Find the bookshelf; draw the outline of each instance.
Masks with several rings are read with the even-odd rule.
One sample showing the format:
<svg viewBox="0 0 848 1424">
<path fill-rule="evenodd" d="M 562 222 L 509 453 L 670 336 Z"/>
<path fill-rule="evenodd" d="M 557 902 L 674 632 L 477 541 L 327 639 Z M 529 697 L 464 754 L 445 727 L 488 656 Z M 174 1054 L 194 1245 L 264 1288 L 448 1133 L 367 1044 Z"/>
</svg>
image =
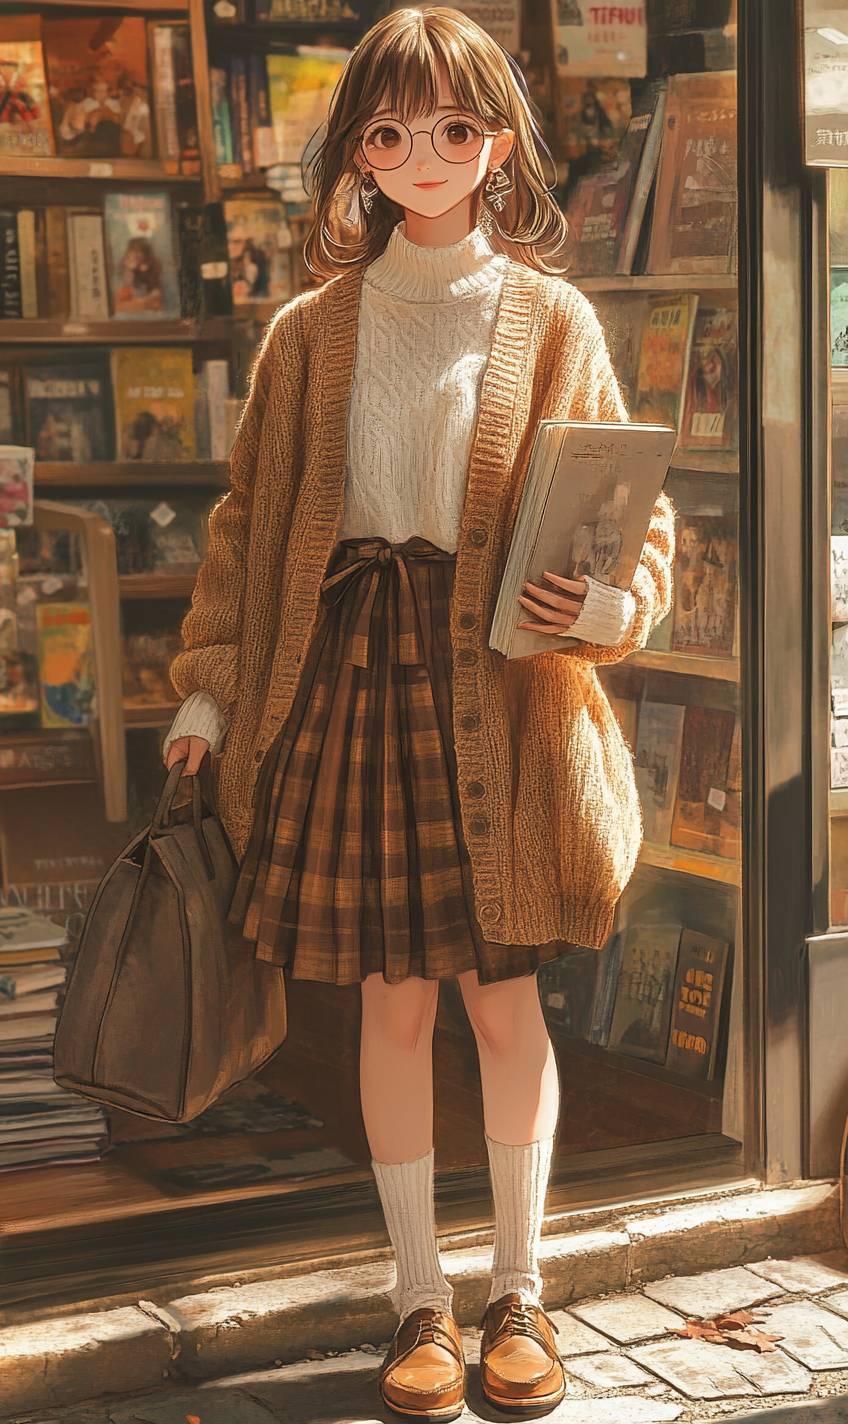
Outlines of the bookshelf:
<svg viewBox="0 0 848 1424">
<path fill-rule="evenodd" d="M 224 490 L 228 484 L 228 466 L 224 461 L 198 461 L 186 462 L 182 465 L 151 461 L 115 462 L 104 461 L 87 465 L 83 471 L 80 466 L 70 462 L 57 462 L 43 461 L 36 466 L 35 484 L 41 488 L 75 488 L 83 482 L 88 489 L 104 488 L 141 489 L 163 486 L 184 488 L 216 486 Z"/>
<path fill-rule="evenodd" d="M 223 344 L 231 338 L 231 325 L 220 318 L 202 323 L 193 320 L 167 321 L 123 321 L 116 319 L 101 321 L 31 319 L 27 320 L 8 319 L 0 322 L 0 345 L 40 345 L 85 345 L 113 347 L 119 345 L 194 345 L 198 343 Z"/>
</svg>

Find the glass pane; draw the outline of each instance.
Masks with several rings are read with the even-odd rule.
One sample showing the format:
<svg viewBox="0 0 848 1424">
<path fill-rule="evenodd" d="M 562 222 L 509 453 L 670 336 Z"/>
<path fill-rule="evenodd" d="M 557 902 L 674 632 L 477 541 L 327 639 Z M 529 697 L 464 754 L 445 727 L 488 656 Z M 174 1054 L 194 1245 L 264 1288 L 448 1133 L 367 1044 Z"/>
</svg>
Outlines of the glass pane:
<svg viewBox="0 0 848 1424">
<path fill-rule="evenodd" d="M 832 534 L 831 557 L 832 584 L 831 593 L 831 696 L 832 700 L 831 745 L 830 841 L 831 846 L 830 903 L 831 923 L 836 926 L 848 924 L 848 576 L 848 392 L 848 169 L 833 168 L 828 174 L 828 199 L 830 239 L 830 324 L 832 444 L 831 526 Z"/>
</svg>

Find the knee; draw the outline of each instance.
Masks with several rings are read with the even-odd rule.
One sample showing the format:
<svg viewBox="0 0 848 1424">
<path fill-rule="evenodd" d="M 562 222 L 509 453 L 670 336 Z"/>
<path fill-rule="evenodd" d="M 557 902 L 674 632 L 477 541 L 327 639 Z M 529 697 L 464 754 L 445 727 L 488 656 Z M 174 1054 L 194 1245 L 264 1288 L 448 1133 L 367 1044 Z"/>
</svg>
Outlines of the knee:
<svg viewBox="0 0 848 1424">
<path fill-rule="evenodd" d="M 438 1000 L 438 981 L 412 977 L 397 984 L 387 984 L 380 973 L 366 976 L 362 986 L 362 1037 L 370 1042 L 379 1042 L 383 1048 L 400 1053 L 411 1054 L 432 1041 Z"/>
<path fill-rule="evenodd" d="M 528 1047 L 540 1030 L 543 1036 L 548 1036 L 541 1011 L 535 974 L 493 984 L 480 985 L 473 970 L 466 976 L 459 976 L 462 995 L 467 1015 L 478 1044 L 493 1055 L 502 1056 L 513 1054 L 521 1047 Z"/>
</svg>

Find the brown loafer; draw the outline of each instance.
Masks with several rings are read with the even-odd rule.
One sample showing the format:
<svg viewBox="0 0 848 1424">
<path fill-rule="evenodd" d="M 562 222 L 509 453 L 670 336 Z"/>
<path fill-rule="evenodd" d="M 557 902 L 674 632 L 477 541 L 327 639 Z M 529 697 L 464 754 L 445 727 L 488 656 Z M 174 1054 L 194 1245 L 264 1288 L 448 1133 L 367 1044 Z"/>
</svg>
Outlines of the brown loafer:
<svg viewBox="0 0 848 1424">
<path fill-rule="evenodd" d="M 489 1304 L 481 1322 L 483 1330 L 480 1348 L 480 1377 L 482 1392 L 488 1402 L 507 1412 L 544 1413 L 563 1400 L 566 1390 L 565 1374 L 553 1334 L 558 1328 L 541 1307 L 523 1300 L 519 1292 L 510 1292 Z"/>
<path fill-rule="evenodd" d="M 379 1383 L 381 1397 L 388 1407 L 402 1416 L 419 1420 L 454 1420 L 462 1413 L 465 1401 L 466 1368 L 460 1331 L 455 1319 L 449 1312 L 428 1307 L 422 1307 L 413 1311 L 399 1324 L 380 1370 Z"/>
</svg>

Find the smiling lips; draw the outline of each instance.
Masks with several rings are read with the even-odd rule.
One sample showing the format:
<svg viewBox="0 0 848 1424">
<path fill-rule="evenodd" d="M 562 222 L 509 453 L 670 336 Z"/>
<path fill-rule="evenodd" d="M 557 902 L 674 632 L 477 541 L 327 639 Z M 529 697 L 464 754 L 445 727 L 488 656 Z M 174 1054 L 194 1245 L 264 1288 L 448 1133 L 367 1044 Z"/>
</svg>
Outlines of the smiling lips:
<svg viewBox="0 0 848 1424">
<path fill-rule="evenodd" d="M 424 181 L 413 184 L 415 186 L 425 188 L 429 188 L 442 185 L 447 180 L 432 180 L 428 181 Z"/>
</svg>

